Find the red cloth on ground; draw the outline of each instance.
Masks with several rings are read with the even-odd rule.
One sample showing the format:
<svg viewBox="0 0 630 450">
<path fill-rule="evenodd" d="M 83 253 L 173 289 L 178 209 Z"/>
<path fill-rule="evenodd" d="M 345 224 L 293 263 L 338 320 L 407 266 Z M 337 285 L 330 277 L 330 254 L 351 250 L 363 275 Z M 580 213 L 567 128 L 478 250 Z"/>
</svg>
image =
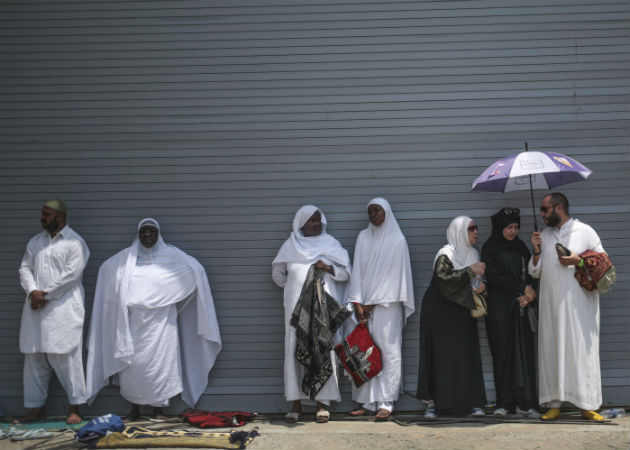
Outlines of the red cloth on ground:
<svg viewBox="0 0 630 450">
<path fill-rule="evenodd" d="M 195 410 L 189 409 L 181 413 L 181 416 L 192 425 L 202 428 L 211 428 L 222 427 L 241 426 L 250 421 L 257 415 L 255 413 L 239 411 L 222 411 L 214 412 L 203 410 Z"/>
</svg>

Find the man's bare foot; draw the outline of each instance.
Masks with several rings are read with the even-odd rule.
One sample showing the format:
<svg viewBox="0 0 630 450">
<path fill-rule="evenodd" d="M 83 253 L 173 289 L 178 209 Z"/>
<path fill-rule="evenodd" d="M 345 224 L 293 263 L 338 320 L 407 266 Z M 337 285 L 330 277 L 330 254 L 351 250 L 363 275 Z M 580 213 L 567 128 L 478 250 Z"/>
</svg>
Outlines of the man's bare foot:
<svg viewBox="0 0 630 450">
<path fill-rule="evenodd" d="M 25 423 L 40 420 L 46 419 L 47 417 L 44 406 L 36 408 L 32 408 L 25 416 L 20 419 L 13 420 L 13 424 Z"/>
</svg>

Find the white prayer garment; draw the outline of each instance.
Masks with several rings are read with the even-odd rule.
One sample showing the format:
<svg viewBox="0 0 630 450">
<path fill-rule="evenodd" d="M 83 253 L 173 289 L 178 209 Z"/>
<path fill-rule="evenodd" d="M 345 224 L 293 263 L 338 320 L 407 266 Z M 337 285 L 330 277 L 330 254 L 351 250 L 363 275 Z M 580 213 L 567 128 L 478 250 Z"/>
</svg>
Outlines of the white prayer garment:
<svg viewBox="0 0 630 450">
<path fill-rule="evenodd" d="M 392 402 L 398 399 L 398 394 L 402 387 L 402 359 L 401 355 L 402 337 L 402 330 L 406 320 L 415 310 L 415 301 L 413 291 L 413 283 L 408 246 L 388 202 L 380 197 L 369 201 L 368 207 L 373 204 L 381 206 L 385 212 L 385 221 L 379 226 L 370 225 L 359 233 L 355 248 L 354 260 L 347 303 L 359 303 L 365 305 L 376 305 L 371 314 L 368 323 L 368 328 L 375 342 L 381 350 L 383 369 L 379 374 L 357 389 L 353 384 L 353 400 L 364 404 L 365 409 L 374 410 L 378 407 L 393 410 Z"/>
<path fill-rule="evenodd" d="M 175 247 L 165 243 L 160 235 L 154 247 L 144 248 L 137 236 L 132 245 L 105 261 L 99 269 L 89 335 L 87 375 L 88 402 L 92 402 L 97 394 L 108 382 L 109 376 L 118 375 L 122 397 L 137 405 L 165 406 L 173 396 L 179 394 L 188 405 L 194 406 L 207 386 L 209 373 L 222 346 L 213 300 L 205 270 L 197 260 Z M 148 225 L 159 229 L 159 224 L 153 219 L 143 219 L 137 228 Z"/>
<path fill-rule="evenodd" d="M 558 402 L 569 402 L 584 410 L 597 410 L 602 402 L 599 350 L 599 328 L 600 324 L 599 295 L 596 291 L 589 292 L 582 288 L 574 277 L 575 270 L 574 266 L 566 267 L 560 264 L 554 245 L 559 242 L 576 254 L 589 250 L 604 252 L 601 242 L 596 232 L 589 226 L 576 219 L 569 219 L 559 230 L 554 227 L 547 227 L 541 234 L 542 241 L 541 254 L 537 265 L 533 266 L 533 257 L 529 263 L 529 271 L 532 276 L 540 279 L 538 344 L 539 398 L 541 404 L 559 406 Z"/>
<path fill-rule="evenodd" d="M 32 238 L 29 242 L 19 270 L 20 282 L 27 296 L 22 312 L 20 334 L 20 351 L 26 354 L 24 373 L 25 407 L 32 408 L 43 406 L 45 402 L 51 368 L 55 371 L 68 396 L 70 404 L 77 405 L 85 402 L 85 383 L 81 353 L 82 334 L 84 318 L 84 291 L 82 283 L 82 274 L 89 257 L 89 250 L 85 242 L 76 232 L 66 225 L 53 239 L 47 231 L 43 231 Z M 44 296 L 47 301 L 43 307 L 36 310 L 31 309 L 29 295 L 34 289 L 49 292 Z M 50 355 L 54 363 L 49 365 L 46 355 Z M 29 398 L 30 392 L 40 393 Z"/>
<path fill-rule="evenodd" d="M 284 288 L 285 346 L 284 381 L 286 401 L 302 400 L 308 401 L 310 397 L 302 391 L 301 384 L 305 372 L 304 367 L 295 357 L 297 340 L 295 328 L 290 325 L 291 316 L 298 301 L 310 266 L 320 260 L 334 268 L 335 275 L 324 272 L 324 290 L 342 304 L 350 269 L 350 260 L 347 252 L 336 239 L 326 233 L 326 217 L 320 209 L 310 204 L 299 209 L 293 221 L 293 230 L 289 238 L 284 242 L 272 264 L 272 278 L 277 285 Z M 336 357 L 333 350 L 331 356 L 333 363 L 333 373 L 314 399 L 326 404 L 332 401 L 340 401 Z M 317 210 L 321 214 L 322 230 L 321 235 L 305 237 L 300 229 Z"/>
</svg>

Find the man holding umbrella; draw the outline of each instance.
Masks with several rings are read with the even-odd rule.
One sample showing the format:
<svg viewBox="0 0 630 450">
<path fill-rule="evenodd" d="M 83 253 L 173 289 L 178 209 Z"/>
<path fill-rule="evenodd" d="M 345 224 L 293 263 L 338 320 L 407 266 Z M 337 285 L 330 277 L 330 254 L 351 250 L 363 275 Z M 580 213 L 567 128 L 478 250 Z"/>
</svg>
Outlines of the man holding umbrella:
<svg viewBox="0 0 630 450">
<path fill-rule="evenodd" d="M 605 419 L 594 411 L 600 407 L 602 401 L 599 350 L 599 295 L 597 291 L 588 291 L 582 288 L 574 276 L 576 268 L 585 263 L 579 255 L 587 250 L 604 252 L 600 239 L 593 228 L 569 216 L 569 201 L 562 193 L 552 193 L 543 197 L 540 209 L 542 218 L 547 228 L 541 232 L 535 231 L 532 235 L 533 254 L 529 264 L 529 273 L 535 278 L 540 278 L 539 360 L 539 398 L 541 405 L 551 408 L 542 416 L 542 420 L 555 420 L 561 415 L 560 408 L 562 402 L 569 402 L 580 408 L 585 419 L 600 421 Z M 567 257 L 555 248 L 558 242 L 571 251 Z"/>
</svg>

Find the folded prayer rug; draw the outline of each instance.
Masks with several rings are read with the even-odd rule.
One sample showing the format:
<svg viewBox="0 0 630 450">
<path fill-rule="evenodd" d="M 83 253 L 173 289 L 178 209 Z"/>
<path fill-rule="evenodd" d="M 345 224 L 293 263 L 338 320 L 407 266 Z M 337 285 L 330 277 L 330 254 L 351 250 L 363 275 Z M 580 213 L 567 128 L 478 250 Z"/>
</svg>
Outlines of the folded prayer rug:
<svg viewBox="0 0 630 450">
<path fill-rule="evenodd" d="M 99 439 L 94 448 L 102 449 L 115 448 L 209 448 L 232 449 L 244 449 L 258 434 L 258 427 L 254 428 L 250 431 L 211 432 L 195 431 L 162 431 L 152 430 L 142 427 L 127 427 L 121 432 L 111 433 Z"/>
</svg>

